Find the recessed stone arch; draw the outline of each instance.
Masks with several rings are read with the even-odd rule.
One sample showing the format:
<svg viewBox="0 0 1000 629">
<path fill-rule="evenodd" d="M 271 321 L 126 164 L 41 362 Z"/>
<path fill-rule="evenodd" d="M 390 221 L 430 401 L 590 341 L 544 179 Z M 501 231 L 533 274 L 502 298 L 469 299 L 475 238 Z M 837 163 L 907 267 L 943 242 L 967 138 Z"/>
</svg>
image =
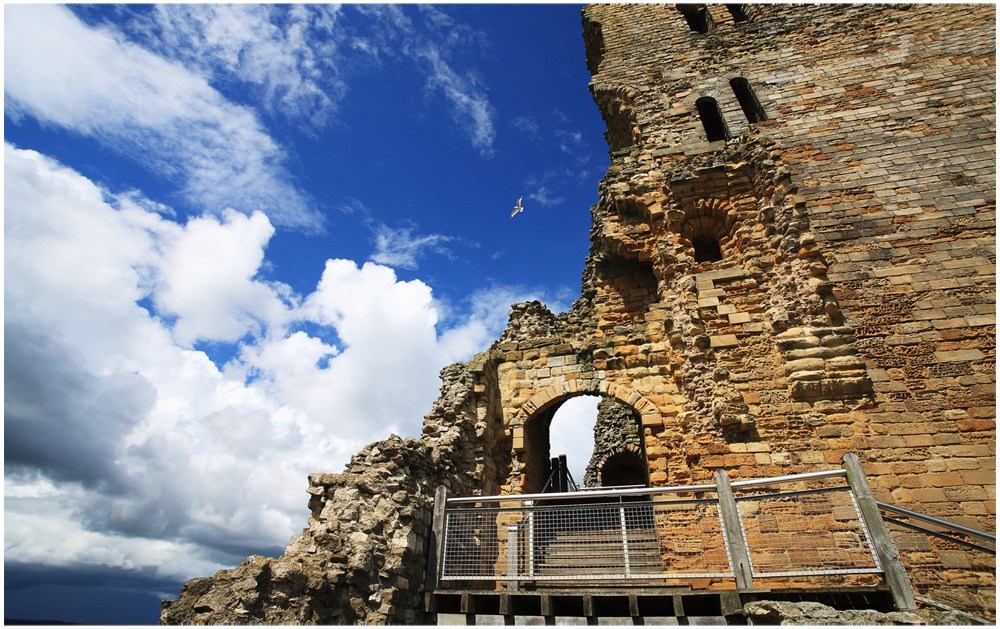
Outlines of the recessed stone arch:
<svg viewBox="0 0 1000 629">
<path fill-rule="evenodd" d="M 604 487 L 619 486 L 631 486 L 638 485 L 649 486 L 649 472 L 648 463 L 640 450 L 626 447 L 622 447 L 604 456 L 595 465 L 600 485 Z"/>
<path fill-rule="evenodd" d="M 689 248 L 690 257 L 699 261 L 719 261 L 726 257 L 731 247 L 731 233 L 737 218 L 737 210 L 725 199 L 695 199 L 686 204 L 683 211 L 683 217 L 676 220 L 669 226 L 671 230 L 680 235 L 682 244 Z"/>
<path fill-rule="evenodd" d="M 510 422 L 514 462 L 512 473 L 518 475 L 512 484 L 516 493 L 534 493 L 541 490 L 545 480 L 548 461 L 548 424 L 560 404 L 571 398 L 583 395 L 590 395 L 613 398 L 634 410 L 640 420 L 640 431 L 643 427 L 664 425 L 661 414 L 656 405 L 643 395 L 627 386 L 605 381 L 575 379 L 540 389 L 519 408 Z"/>
</svg>

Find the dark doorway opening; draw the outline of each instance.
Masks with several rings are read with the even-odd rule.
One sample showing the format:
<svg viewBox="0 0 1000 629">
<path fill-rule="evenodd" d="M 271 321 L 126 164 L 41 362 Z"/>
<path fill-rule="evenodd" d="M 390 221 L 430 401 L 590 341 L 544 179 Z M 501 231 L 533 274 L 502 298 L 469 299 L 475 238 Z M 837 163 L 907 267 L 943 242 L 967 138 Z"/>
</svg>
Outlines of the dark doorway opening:
<svg viewBox="0 0 1000 629">
<path fill-rule="evenodd" d="M 600 474 L 600 483 L 603 487 L 647 485 L 647 466 L 637 453 L 625 452 L 619 452 L 608 458 L 601 467 Z"/>
</svg>

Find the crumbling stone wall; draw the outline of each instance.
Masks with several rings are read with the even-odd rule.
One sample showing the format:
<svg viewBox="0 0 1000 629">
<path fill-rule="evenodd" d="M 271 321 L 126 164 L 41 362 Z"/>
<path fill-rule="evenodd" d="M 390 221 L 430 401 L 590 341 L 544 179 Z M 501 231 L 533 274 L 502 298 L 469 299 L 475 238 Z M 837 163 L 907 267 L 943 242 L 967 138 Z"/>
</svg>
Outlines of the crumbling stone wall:
<svg viewBox="0 0 1000 629">
<path fill-rule="evenodd" d="M 630 409 L 613 399 L 603 399 L 598 405 L 598 413 L 594 428 L 594 450 L 586 468 L 583 481 L 586 487 L 615 486 L 637 484 L 648 485 L 645 454 L 643 450 L 643 442 L 638 419 Z"/>
<path fill-rule="evenodd" d="M 490 487 L 483 479 L 484 463 L 478 457 L 482 441 L 476 416 L 476 374 L 468 364 L 457 364 L 442 370 L 442 395 L 426 418 L 421 439 L 392 437 L 363 448 L 340 474 L 317 473 L 309 475 L 310 514 L 307 528 L 292 537 L 281 558 L 251 557 L 236 568 L 186 582 L 177 600 L 164 601 L 160 621 L 166 624 L 421 624 L 423 592 L 434 493 L 437 485 L 445 485 L 453 494 L 472 495 Z"/>
<path fill-rule="evenodd" d="M 539 302 L 512 305 L 508 327 L 486 352 L 443 371 L 444 387 L 419 440 L 391 438 L 359 452 L 343 474 L 312 474 L 309 524 L 278 559 L 251 558 L 238 568 L 187 583 L 178 600 L 164 602 L 163 622 L 238 622 L 419 623 L 431 500 L 437 483 L 460 495 L 530 493 L 541 490 L 549 457 L 548 424 L 559 405 L 574 395 L 595 395 L 629 408 L 640 431 L 651 486 L 709 483 L 720 468 L 735 480 L 838 468 L 846 451 L 858 453 L 878 499 L 988 531 L 995 531 L 995 8 L 991 5 L 717 5 L 592 5 L 583 10 L 583 34 L 593 97 L 607 124 L 611 166 L 599 186 L 579 299 L 567 313 L 554 314 Z"/>
</svg>

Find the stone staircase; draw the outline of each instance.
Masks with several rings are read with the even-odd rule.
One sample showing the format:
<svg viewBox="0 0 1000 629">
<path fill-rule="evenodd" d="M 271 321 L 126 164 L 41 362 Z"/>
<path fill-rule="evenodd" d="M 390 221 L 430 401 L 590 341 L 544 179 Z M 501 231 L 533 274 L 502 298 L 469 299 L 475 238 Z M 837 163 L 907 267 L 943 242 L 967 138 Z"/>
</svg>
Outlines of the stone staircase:
<svg viewBox="0 0 1000 629">
<path fill-rule="evenodd" d="M 538 580 L 521 583 L 519 591 L 440 591 L 428 594 L 426 610 L 438 625 L 712 625 L 743 624 L 739 596 L 732 592 L 691 592 L 688 588 L 670 589 L 652 585 L 658 582 L 641 576 L 662 574 L 661 557 L 655 531 L 650 528 L 627 527 L 627 559 L 623 550 L 621 526 L 591 526 L 557 532 L 536 540 L 532 573 Z M 602 575 L 620 578 L 627 575 L 636 579 L 633 586 L 610 586 L 600 580 Z"/>
<path fill-rule="evenodd" d="M 570 579 L 582 576 L 658 574 L 662 572 L 658 542 L 654 530 L 642 528 L 628 528 L 626 537 L 627 553 L 623 552 L 621 528 L 608 527 L 594 530 L 558 532 L 551 539 L 541 541 L 535 552 L 534 574 L 542 578 L 564 576 Z"/>
</svg>

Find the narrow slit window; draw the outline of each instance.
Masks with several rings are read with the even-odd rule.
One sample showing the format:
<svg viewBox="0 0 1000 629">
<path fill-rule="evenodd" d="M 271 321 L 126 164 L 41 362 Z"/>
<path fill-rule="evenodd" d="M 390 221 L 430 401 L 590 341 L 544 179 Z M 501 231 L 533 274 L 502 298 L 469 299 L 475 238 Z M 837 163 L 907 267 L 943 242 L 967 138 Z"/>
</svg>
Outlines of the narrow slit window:
<svg viewBox="0 0 1000 629">
<path fill-rule="evenodd" d="M 711 23 L 706 5 L 694 5 L 686 4 L 677 6 L 678 10 L 682 13 L 686 20 L 689 27 L 692 31 L 704 34 L 711 30 Z"/>
<path fill-rule="evenodd" d="M 730 136 L 721 111 L 716 100 L 710 97 L 702 97 L 696 101 L 696 106 L 707 135 L 710 142 L 721 140 L 728 140 Z"/>
<path fill-rule="evenodd" d="M 751 86 L 749 82 L 746 78 L 739 77 L 731 80 L 730 84 L 748 120 L 751 124 L 767 120 L 766 114 Z"/>
<path fill-rule="evenodd" d="M 749 21 L 749 17 L 743 4 L 725 4 L 735 23 L 745 22 Z"/>
</svg>

